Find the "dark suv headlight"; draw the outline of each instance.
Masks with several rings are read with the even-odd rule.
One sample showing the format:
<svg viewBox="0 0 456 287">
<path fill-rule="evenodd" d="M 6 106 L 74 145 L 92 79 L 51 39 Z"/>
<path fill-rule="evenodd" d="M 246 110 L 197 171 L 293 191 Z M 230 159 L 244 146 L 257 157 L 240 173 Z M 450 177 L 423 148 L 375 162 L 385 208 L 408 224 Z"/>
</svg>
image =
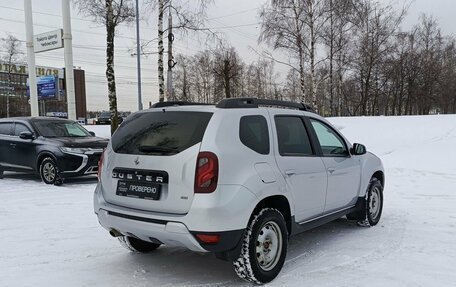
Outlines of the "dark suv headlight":
<svg viewBox="0 0 456 287">
<path fill-rule="evenodd" d="M 60 147 L 60 150 L 65 153 L 82 154 L 87 154 L 102 153 L 103 149 L 101 148 L 78 148 L 64 147 Z"/>
<path fill-rule="evenodd" d="M 65 153 L 72 153 L 83 154 L 89 150 L 88 148 L 76 148 L 64 147 L 60 147 L 60 150 Z"/>
</svg>

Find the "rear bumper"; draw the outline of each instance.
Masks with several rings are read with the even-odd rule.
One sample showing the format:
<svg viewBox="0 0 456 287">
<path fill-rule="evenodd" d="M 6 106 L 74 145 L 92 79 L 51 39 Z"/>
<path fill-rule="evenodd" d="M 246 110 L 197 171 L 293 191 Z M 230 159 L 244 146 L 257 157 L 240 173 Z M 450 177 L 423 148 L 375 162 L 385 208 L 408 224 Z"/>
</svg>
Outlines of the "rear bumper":
<svg viewBox="0 0 456 287">
<path fill-rule="evenodd" d="M 197 241 L 184 224 L 177 222 L 173 222 L 155 223 L 142 221 L 135 219 L 124 218 L 105 210 L 99 210 L 98 215 L 98 219 L 101 225 L 108 231 L 114 229 L 126 236 L 133 236 L 145 241 L 156 242 L 157 240 L 169 246 L 181 246 L 197 252 L 208 252 Z"/>
<path fill-rule="evenodd" d="M 242 238 L 249 219 L 257 200 L 256 196 L 242 186 L 235 191 L 235 186 L 230 186 L 227 190 L 219 189 L 211 195 L 206 193 L 199 198 L 194 198 L 192 206 L 187 214 L 177 215 L 151 212 L 128 208 L 111 204 L 105 201 L 101 189 L 101 185 L 99 182 L 94 195 L 94 209 L 102 226 L 109 231 L 114 229 L 124 235 L 137 237 L 143 240 L 153 242 L 159 241 L 167 245 L 184 247 L 193 251 L 223 253 L 237 249 Z M 197 238 L 196 234 L 213 235 L 221 236 L 217 244 L 206 244 Z M 230 196 L 228 198 L 220 195 L 223 193 Z"/>
</svg>

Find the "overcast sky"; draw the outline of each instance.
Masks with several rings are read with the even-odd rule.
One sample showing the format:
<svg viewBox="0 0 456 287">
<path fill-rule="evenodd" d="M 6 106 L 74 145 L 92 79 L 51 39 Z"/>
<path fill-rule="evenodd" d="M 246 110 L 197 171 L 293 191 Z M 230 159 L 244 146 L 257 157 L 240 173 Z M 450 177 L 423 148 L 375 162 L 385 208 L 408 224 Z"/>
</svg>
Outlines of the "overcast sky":
<svg viewBox="0 0 456 287">
<path fill-rule="evenodd" d="M 83 18 L 73 9 L 72 14 L 74 65 L 80 67 L 86 71 L 87 102 L 89 110 L 106 110 L 108 106 L 105 76 L 105 31 L 103 27 Z M 260 50 L 267 47 L 256 42 L 260 30 L 258 16 L 258 9 L 268 0 L 215 0 L 207 12 L 209 18 L 207 26 L 219 32 L 223 32 L 224 37 L 236 48 L 245 62 L 249 63 L 259 59 L 253 49 Z M 115 68 L 117 80 L 118 102 L 119 109 L 135 111 L 137 106 L 136 67 L 136 59 L 130 56 L 130 50 L 135 44 L 134 39 L 135 33 L 134 26 L 121 28 L 116 39 L 116 49 Z M 456 35 L 456 21 L 455 17 L 456 5 L 456 0 L 414 0 L 402 26 L 402 30 L 407 30 L 416 23 L 422 13 L 433 15 L 438 21 L 445 35 Z M 23 6 L 23 0 L 0 0 L 0 37 L 4 37 L 9 33 L 25 41 L 25 30 Z M 61 10 L 61 0 L 33 0 L 34 34 L 37 34 L 62 27 Z M 158 101 L 157 59 L 156 55 L 142 58 L 143 103 L 146 108 L 149 102 Z M 192 54 L 204 49 L 205 41 L 195 34 L 184 36 L 176 35 L 175 46 L 175 53 Z M 36 54 L 36 63 L 43 66 L 64 67 L 63 49 L 52 51 Z M 157 37 L 155 14 L 150 15 L 144 14 L 148 21 L 141 23 L 141 37 L 147 41 Z M 400 0 L 380 0 L 386 3 L 392 3 L 399 9 L 404 2 Z M 287 73 L 287 67 L 276 65 L 277 70 L 283 74 Z M 156 42 L 150 49 L 156 52 Z"/>
</svg>

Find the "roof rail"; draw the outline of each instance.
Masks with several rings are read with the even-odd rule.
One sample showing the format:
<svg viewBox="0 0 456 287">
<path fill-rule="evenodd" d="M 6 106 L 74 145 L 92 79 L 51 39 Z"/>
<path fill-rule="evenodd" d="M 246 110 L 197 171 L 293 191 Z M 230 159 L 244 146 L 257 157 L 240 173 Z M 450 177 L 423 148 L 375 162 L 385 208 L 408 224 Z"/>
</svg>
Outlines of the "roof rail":
<svg viewBox="0 0 456 287">
<path fill-rule="evenodd" d="M 198 105 L 210 105 L 212 104 L 204 103 L 200 103 L 184 101 L 167 101 L 165 102 L 158 102 L 152 105 L 151 108 L 159 108 L 177 106 L 181 106 Z"/>
<path fill-rule="evenodd" d="M 275 106 L 280 107 L 293 108 L 301 110 L 315 113 L 315 110 L 310 106 L 306 104 L 302 103 L 297 103 L 286 101 L 276 100 L 272 100 L 253 98 L 231 98 L 229 99 L 224 99 L 219 102 L 216 106 L 218 108 L 230 109 L 235 108 L 257 108 L 260 106 Z"/>
</svg>

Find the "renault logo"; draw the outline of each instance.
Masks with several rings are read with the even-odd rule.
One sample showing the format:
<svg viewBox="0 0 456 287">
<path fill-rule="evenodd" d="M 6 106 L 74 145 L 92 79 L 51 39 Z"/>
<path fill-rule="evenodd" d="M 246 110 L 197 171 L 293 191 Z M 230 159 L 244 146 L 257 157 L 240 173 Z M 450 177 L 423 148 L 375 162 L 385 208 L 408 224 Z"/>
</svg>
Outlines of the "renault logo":
<svg viewBox="0 0 456 287">
<path fill-rule="evenodd" d="M 137 157 L 134 161 L 134 162 L 137 166 L 140 162 L 139 157 Z"/>
</svg>

